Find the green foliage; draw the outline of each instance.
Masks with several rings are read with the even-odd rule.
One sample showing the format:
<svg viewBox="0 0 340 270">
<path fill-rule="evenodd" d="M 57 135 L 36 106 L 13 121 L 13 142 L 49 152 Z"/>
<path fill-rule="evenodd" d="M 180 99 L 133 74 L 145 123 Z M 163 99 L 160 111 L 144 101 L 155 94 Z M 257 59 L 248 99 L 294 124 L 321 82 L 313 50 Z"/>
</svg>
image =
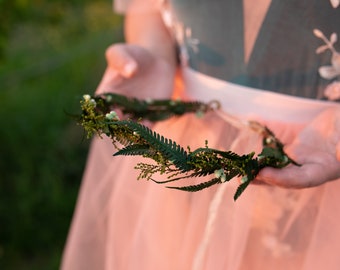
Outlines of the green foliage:
<svg viewBox="0 0 340 270">
<path fill-rule="evenodd" d="M 220 179 L 216 178 L 213 178 L 212 180 L 201 183 L 197 185 L 192 185 L 188 186 L 178 187 L 168 186 L 168 188 L 173 189 L 182 190 L 180 191 L 194 192 L 199 191 L 217 184 L 219 184 L 221 183 Z"/>
<path fill-rule="evenodd" d="M 111 108 L 117 110 L 121 110 L 124 115 L 129 118 L 135 120 L 142 119 L 146 119 L 153 122 L 163 120 L 173 116 L 179 116 L 189 112 L 194 112 L 200 115 L 218 106 L 216 101 L 209 104 L 207 104 L 200 102 L 182 102 L 178 100 L 141 100 L 133 97 L 129 97 L 113 93 L 108 93 L 94 98 L 95 101 L 102 101 L 97 105 L 97 110 L 102 112 L 107 112 Z"/>
<path fill-rule="evenodd" d="M 150 148 L 148 145 L 142 144 L 133 144 L 125 147 L 114 154 L 114 156 L 120 155 L 131 156 L 137 155 L 144 156 L 150 156 L 155 154 L 155 151 L 151 149 Z"/>
<path fill-rule="evenodd" d="M 109 14 L 111 2 L 110 1 L 100 0 L 93 1 L 93 0 L 35 0 L 0 0 L 0 7 L 1 12 L 0 21 L 0 61 L 7 57 L 6 50 L 8 47 L 8 43 L 13 35 L 13 29 L 28 23 L 29 24 L 33 23 L 37 28 L 42 27 L 49 31 L 52 27 L 58 29 L 60 25 L 64 23 L 66 18 L 69 22 L 63 31 L 64 32 L 71 32 L 75 31 L 82 34 L 90 29 L 96 31 L 104 28 L 108 26 L 108 23 L 113 24 L 112 17 L 107 15 Z M 62 39 L 66 39 L 64 35 Z"/>
<path fill-rule="evenodd" d="M 122 18 L 113 15 L 110 1 L 44 1 L 0 1 L 2 15 L 4 4 L 15 5 L 20 2 L 20 14 L 11 14 L 11 8 L 6 8 L 5 13 L 13 17 L 4 49 L 5 56 L 0 64 L 0 138 L 1 142 L 0 153 L 0 269 L 45 269 L 58 269 L 61 254 L 67 234 L 86 158 L 88 142 L 83 140 L 84 134 L 82 129 L 74 125 L 74 119 L 69 115 L 80 113 L 76 102 L 84 91 L 95 89 L 105 68 L 104 51 L 109 44 L 122 40 L 121 22 Z M 6 19 L 1 15 L 0 21 Z"/>
<path fill-rule="evenodd" d="M 254 157 L 254 152 L 247 155 L 239 155 L 230 151 L 221 151 L 207 147 L 187 152 L 184 148 L 175 142 L 153 131 L 140 123 L 130 120 L 120 120 L 111 110 L 117 107 L 123 111 L 129 111 L 129 117 L 139 118 L 141 111 L 148 121 L 156 119 L 146 116 L 156 110 L 161 114 L 171 116 L 173 111 L 172 100 L 161 100 L 162 106 L 155 108 L 146 106 L 145 101 L 129 98 L 116 94 L 114 95 L 105 95 L 101 97 L 91 97 L 86 94 L 81 102 L 82 114 L 79 121 L 88 134 L 105 134 L 109 136 L 118 150 L 114 155 L 136 155 L 151 159 L 155 162 L 154 164 L 140 163 L 135 167 L 141 171 L 138 179 L 145 178 L 160 184 L 178 181 L 192 177 L 213 176 L 210 180 L 197 184 L 185 186 L 169 186 L 169 188 L 185 191 L 194 192 L 232 180 L 236 176 L 242 177 L 243 182 L 238 188 L 234 196 L 235 201 L 244 191 L 250 182 L 254 180 L 261 169 L 268 166 L 277 168 L 281 168 L 291 163 L 295 163 L 284 153 L 282 144 L 269 129 L 256 122 L 251 122 L 251 126 L 263 135 L 263 150 L 258 157 Z M 209 110 L 213 109 L 208 105 L 202 104 L 193 107 L 192 103 L 176 101 L 183 109 L 180 114 L 197 111 L 202 109 Z M 158 174 L 167 174 L 167 181 L 158 181 L 153 178 Z M 117 142 L 123 143 L 123 148 L 119 149 Z M 146 102 L 152 105 L 158 101 Z M 135 107 L 135 112 L 131 109 Z M 156 121 L 165 119 L 161 118 Z"/>
<path fill-rule="evenodd" d="M 138 140 L 143 139 L 142 143 L 155 151 L 160 156 L 162 161 L 167 160 L 171 161 L 180 171 L 185 171 L 191 168 L 188 162 L 188 155 L 186 151 L 182 147 L 171 140 L 166 138 L 146 127 L 138 123 L 131 121 L 119 121 L 114 125 L 123 125 L 127 127 L 127 131 L 132 131 L 132 135 L 134 135 Z M 149 155 L 144 154 L 144 156 L 160 161 L 157 159 L 158 155 L 153 154 L 149 156 Z M 134 139 L 130 139 L 129 143 L 134 143 Z M 125 134 L 122 135 L 125 136 Z"/>
</svg>

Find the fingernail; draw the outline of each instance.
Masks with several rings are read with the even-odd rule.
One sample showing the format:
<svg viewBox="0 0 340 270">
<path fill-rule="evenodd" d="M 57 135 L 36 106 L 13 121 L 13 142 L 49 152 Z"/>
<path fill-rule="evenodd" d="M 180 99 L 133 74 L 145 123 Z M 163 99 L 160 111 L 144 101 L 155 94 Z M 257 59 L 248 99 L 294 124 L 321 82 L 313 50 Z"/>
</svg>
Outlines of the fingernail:
<svg viewBox="0 0 340 270">
<path fill-rule="evenodd" d="M 124 67 L 124 76 L 128 77 L 132 76 L 135 71 L 136 71 L 137 66 L 135 62 L 131 62 L 127 63 Z"/>
</svg>

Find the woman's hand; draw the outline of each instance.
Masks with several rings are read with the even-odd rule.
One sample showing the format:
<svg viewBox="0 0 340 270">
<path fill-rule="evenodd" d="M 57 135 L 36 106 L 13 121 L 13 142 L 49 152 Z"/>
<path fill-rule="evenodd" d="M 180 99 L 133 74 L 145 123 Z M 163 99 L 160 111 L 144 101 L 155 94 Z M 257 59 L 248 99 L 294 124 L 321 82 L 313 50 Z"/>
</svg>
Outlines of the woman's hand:
<svg viewBox="0 0 340 270">
<path fill-rule="evenodd" d="M 329 181 L 340 179 L 340 108 L 331 108 L 322 113 L 312 122 L 303 129 L 297 136 L 292 143 L 285 148 L 286 153 L 301 165 L 301 167 L 290 165 L 282 169 L 266 168 L 260 171 L 257 179 L 269 184 L 290 188 L 303 188 L 317 186 Z"/>
<path fill-rule="evenodd" d="M 97 89 L 96 94 L 100 94 L 108 92 L 113 92 L 145 99 L 149 98 L 156 99 L 163 99 L 170 98 L 173 90 L 174 78 L 176 67 L 165 60 L 140 46 L 128 44 L 116 44 L 109 47 L 106 52 L 107 68 Z"/>
</svg>

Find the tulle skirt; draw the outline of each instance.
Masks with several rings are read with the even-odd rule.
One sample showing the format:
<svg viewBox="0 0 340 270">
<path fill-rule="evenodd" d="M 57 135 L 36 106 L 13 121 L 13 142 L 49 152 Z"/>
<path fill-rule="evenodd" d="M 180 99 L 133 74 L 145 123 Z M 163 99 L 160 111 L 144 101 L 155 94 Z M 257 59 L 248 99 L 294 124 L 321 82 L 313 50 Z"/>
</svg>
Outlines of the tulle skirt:
<svg viewBox="0 0 340 270">
<path fill-rule="evenodd" d="M 286 189 L 265 185 L 251 185 L 235 203 L 233 196 L 239 183 L 237 179 L 196 193 L 171 190 L 155 183 L 137 179 L 138 172 L 133 168 L 141 159 L 133 157 L 112 157 L 114 150 L 110 140 L 95 138 L 92 143 L 80 192 L 61 267 L 65 270 L 89 269 L 146 270 L 237 270 L 296 269 L 317 270 L 321 269 L 334 270 L 340 268 L 340 222 L 338 216 L 340 212 L 340 181 L 333 181 L 318 187 L 300 190 Z M 284 143 L 289 143 L 300 129 L 331 104 L 294 98 L 234 85 L 205 76 L 185 68 L 183 72 L 184 92 L 180 93 L 180 97 L 206 101 L 216 99 L 220 101 L 224 111 L 244 120 L 255 119 L 269 126 Z M 164 136 L 192 149 L 205 146 L 206 139 L 209 147 L 224 150 L 231 150 L 240 154 L 259 151 L 261 147 L 261 137 L 245 128 L 234 126 L 213 111 L 200 118 L 190 114 L 158 123 L 152 128 Z M 189 179 L 190 184 L 202 179 Z"/>
</svg>

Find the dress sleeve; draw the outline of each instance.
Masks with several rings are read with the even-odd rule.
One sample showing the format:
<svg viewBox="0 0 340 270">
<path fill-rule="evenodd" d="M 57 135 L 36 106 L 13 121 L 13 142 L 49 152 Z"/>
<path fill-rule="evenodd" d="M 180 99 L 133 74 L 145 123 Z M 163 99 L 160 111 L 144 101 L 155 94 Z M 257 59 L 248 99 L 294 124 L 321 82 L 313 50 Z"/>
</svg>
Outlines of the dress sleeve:
<svg viewBox="0 0 340 270">
<path fill-rule="evenodd" d="M 161 0 L 113 0 L 113 8 L 115 12 L 121 14 L 125 14 L 129 8 L 133 5 L 133 12 L 144 12 L 151 9 L 159 9 L 163 1 Z"/>
</svg>

